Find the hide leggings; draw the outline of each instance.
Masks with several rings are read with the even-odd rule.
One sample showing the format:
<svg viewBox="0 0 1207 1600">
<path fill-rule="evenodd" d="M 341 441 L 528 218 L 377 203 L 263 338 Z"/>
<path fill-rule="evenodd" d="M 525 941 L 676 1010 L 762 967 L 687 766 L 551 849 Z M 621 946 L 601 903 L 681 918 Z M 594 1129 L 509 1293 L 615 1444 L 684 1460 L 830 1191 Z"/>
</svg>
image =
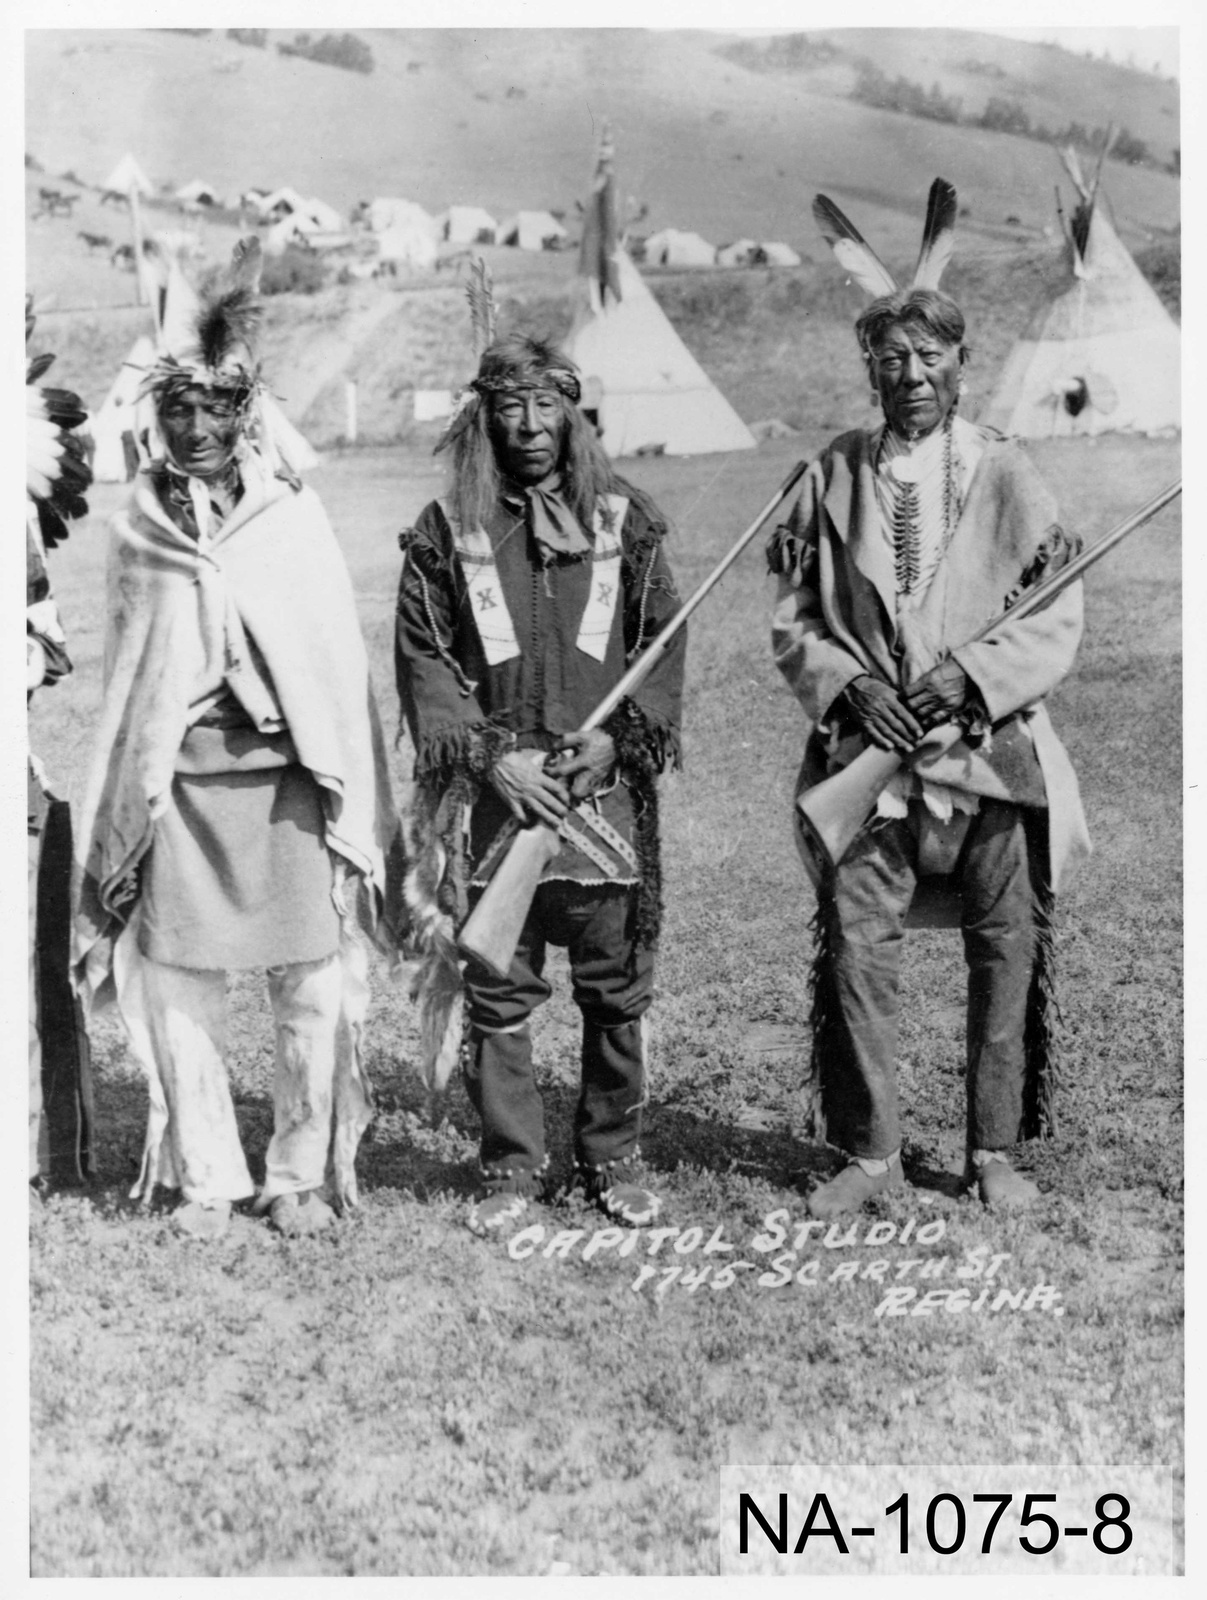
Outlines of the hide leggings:
<svg viewBox="0 0 1207 1600">
<path fill-rule="evenodd" d="M 895 1058 L 898 1040 L 899 973 L 907 914 L 917 885 L 918 852 L 916 819 L 883 820 L 862 831 L 832 875 L 822 906 L 822 937 L 826 955 L 815 996 L 815 1023 L 827 1138 L 851 1156 L 882 1159 L 901 1146 Z M 1042 869 L 1023 808 L 983 798 L 979 813 L 971 818 L 954 873 L 962 900 L 961 929 L 968 971 L 967 1052 L 967 1133 L 969 1148 L 1000 1149 L 1013 1145 L 1021 1135 L 1026 1072 L 1025 1039 L 1028 1000 L 1037 951 L 1034 886 Z"/>
<path fill-rule="evenodd" d="M 134 1192 L 148 1199 L 157 1183 L 180 1190 L 187 1201 L 236 1201 L 255 1193 L 239 1134 L 225 1057 L 227 1038 L 227 973 L 166 965 L 140 954 L 134 941 L 124 941 L 118 969 L 120 1007 L 133 1050 L 150 1080 L 150 1115 L 142 1171 Z M 357 940 L 346 937 L 340 950 L 325 959 L 270 967 L 266 974 L 275 1027 L 272 1137 L 266 1155 L 262 1207 L 279 1195 L 321 1189 L 333 1202 L 356 1201 L 353 1159 L 359 1137 L 371 1115 L 371 1098 L 361 1068 L 364 1015 L 368 1004 L 368 950 Z"/>
</svg>

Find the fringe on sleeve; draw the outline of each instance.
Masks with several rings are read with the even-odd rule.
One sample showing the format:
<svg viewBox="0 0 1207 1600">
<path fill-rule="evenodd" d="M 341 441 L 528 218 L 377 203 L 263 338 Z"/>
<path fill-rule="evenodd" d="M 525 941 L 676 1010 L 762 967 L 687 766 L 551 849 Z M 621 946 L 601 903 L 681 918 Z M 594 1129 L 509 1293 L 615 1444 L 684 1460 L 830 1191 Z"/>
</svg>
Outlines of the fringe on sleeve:
<svg viewBox="0 0 1207 1600">
<path fill-rule="evenodd" d="M 639 872 L 635 934 L 638 945 L 654 949 L 660 935 L 663 905 L 657 777 L 660 772 L 681 766 L 681 750 L 677 731 L 650 718 L 636 703 L 626 697 L 602 726 L 614 741 L 618 769 L 631 794 L 634 808 L 634 840 Z"/>
</svg>

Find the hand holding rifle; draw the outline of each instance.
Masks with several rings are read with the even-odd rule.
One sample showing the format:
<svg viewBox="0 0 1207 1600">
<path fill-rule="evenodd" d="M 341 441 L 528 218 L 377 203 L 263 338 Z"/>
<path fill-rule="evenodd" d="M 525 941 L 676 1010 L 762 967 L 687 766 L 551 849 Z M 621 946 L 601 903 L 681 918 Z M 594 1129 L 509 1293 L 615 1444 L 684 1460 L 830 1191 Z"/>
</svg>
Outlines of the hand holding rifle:
<svg viewBox="0 0 1207 1600">
<path fill-rule="evenodd" d="M 539 750 L 514 750 L 503 753 L 489 773 L 493 786 L 507 803 L 516 819 L 525 827 L 536 821 L 556 829 L 568 811 L 570 804 L 570 793 L 552 769 L 546 767 L 545 753 Z"/>
<path fill-rule="evenodd" d="M 818 883 L 823 869 L 840 861 L 871 813 L 882 790 L 932 729 L 952 720 L 967 700 L 968 688 L 964 672 L 949 657 L 899 695 L 890 686 L 864 674 L 843 691 L 869 739 L 869 746 L 844 768 L 806 791 L 796 800 L 801 823 L 811 847 L 810 876 Z M 968 643 L 979 642 L 1007 622 L 1019 621 L 1044 607 L 1126 537 L 1145 524 L 1182 492 L 1180 478 L 1062 567 L 1027 590 L 1008 607 L 984 625 Z M 905 739 L 906 717 L 926 731 L 916 739 Z"/>
<path fill-rule="evenodd" d="M 587 797 L 606 777 L 614 761 L 612 742 L 599 725 L 642 683 L 689 617 L 767 521 L 794 490 L 808 467 L 802 460 L 710 574 L 631 665 L 579 729 L 563 738 L 563 754 L 542 775 L 546 782 L 536 784 L 513 763 L 500 762 L 491 777 L 519 818 L 526 803 L 541 820 L 534 826 L 522 826 L 458 937 L 460 949 L 501 976 L 506 976 L 542 872 L 559 848 L 558 825 L 567 808 L 561 796 L 568 794 L 574 801 Z"/>
</svg>

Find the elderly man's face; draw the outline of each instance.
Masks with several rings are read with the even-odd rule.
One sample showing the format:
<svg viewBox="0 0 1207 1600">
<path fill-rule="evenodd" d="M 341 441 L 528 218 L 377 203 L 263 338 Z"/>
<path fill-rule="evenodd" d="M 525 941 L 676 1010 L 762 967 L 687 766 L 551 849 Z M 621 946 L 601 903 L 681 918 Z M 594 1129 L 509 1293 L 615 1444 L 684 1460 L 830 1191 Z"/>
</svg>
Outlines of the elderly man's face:
<svg viewBox="0 0 1207 1600">
<path fill-rule="evenodd" d="M 887 420 L 897 433 L 912 438 L 930 433 L 944 421 L 957 400 L 962 362 L 959 344 L 948 344 L 920 323 L 890 325 L 873 350 L 869 368 Z"/>
<path fill-rule="evenodd" d="M 167 395 L 158 409 L 158 418 L 173 461 L 188 474 L 204 479 L 215 477 L 222 473 L 233 457 L 239 436 L 240 416 L 237 405 L 229 394 L 200 386 L 192 386 Z"/>
<path fill-rule="evenodd" d="M 555 471 L 560 462 L 566 426 L 562 396 L 553 388 L 492 395 L 489 423 L 490 436 L 499 466 L 506 476 L 520 485 L 536 485 Z"/>
</svg>

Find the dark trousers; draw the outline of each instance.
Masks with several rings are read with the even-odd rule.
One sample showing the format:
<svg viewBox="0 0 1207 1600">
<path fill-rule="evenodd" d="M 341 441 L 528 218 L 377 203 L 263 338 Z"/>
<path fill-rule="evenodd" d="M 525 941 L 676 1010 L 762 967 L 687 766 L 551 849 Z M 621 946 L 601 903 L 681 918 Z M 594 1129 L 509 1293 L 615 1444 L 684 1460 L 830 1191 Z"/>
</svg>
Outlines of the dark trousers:
<svg viewBox="0 0 1207 1600">
<path fill-rule="evenodd" d="M 548 944 L 567 948 L 575 1000 L 583 1015 L 580 1093 L 574 1120 L 575 1157 L 581 1165 L 600 1169 L 636 1158 L 644 1093 L 643 1017 L 652 999 L 653 951 L 637 947 L 633 934 L 635 888 L 601 888 L 554 880 L 539 886 L 506 980 L 471 960 L 465 973 L 470 1029 L 464 1061 L 466 1087 L 483 1125 L 479 1159 L 489 1188 L 532 1191 L 546 1165 L 542 1102 L 533 1078 L 529 1016 L 553 992 L 543 975 Z"/>
<path fill-rule="evenodd" d="M 906 918 L 917 884 L 917 819 L 912 817 L 879 822 L 861 832 L 834 872 L 823 912 L 828 958 L 815 1000 L 827 1013 L 819 1034 L 822 1099 L 828 1139 L 853 1156 L 882 1159 L 901 1145 L 895 1058 L 897 1045 L 899 972 Z M 970 822 L 954 873 L 962 900 L 961 926 L 968 971 L 967 1064 L 968 1147 L 1000 1150 L 1019 1140 L 1023 1116 L 1027 1006 L 1037 947 L 1034 888 L 1041 866 L 1023 808 L 986 799 Z"/>
</svg>

